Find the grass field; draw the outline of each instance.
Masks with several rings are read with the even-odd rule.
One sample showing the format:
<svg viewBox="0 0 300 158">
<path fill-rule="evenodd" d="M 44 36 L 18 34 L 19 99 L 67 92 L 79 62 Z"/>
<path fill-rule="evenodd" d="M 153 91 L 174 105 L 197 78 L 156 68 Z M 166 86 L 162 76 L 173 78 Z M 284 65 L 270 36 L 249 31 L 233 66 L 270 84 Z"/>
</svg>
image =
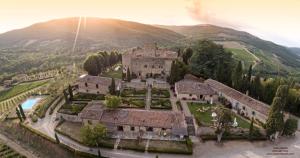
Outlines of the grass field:
<svg viewBox="0 0 300 158">
<path fill-rule="evenodd" d="M 246 68 L 247 68 L 252 64 L 254 64 L 255 58 L 249 53 L 245 50 L 241 49 L 227 48 L 227 50 L 231 51 L 233 55 L 234 58 L 236 59 L 244 62 Z"/>
<path fill-rule="evenodd" d="M 115 78 L 122 79 L 122 69 L 116 71 L 115 70 L 111 70 L 102 74 L 101 76 L 106 77 Z"/>
<path fill-rule="evenodd" d="M 205 104 L 199 103 L 188 103 L 188 106 L 191 112 L 195 117 L 197 121 L 200 125 L 204 125 L 209 126 L 213 124 L 212 119 L 213 119 L 211 115 L 213 110 L 216 106 L 216 105 Z M 246 121 L 236 114 L 232 112 L 232 117 L 233 119 L 236 118 L 238 123 L 238 127 L 245 128 L 249 129 L 248 128 L 250 127 L 250 123 Z"/>
<path fill-rule="evenodd" d="M 47 81 L 38 81 L 34 82 L 31 82 L 19 84 L 15 86 L 8 90 L 0 92 L 0 102 L 2 101 L 13 97 L 27 91 L 38 87 L 43 85 L 47 83 Z"/>
</svg>

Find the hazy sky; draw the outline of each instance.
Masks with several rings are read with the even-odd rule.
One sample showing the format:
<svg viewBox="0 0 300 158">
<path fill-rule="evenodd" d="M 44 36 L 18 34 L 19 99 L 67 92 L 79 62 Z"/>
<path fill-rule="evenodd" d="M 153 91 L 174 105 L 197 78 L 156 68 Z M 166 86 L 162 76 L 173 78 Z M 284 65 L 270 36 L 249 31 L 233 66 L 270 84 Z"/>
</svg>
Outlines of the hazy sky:
<svg viewBox="0 0 300 158">
<path fill-rule="evenodd" d="M 277 43 L 289 46 L 296 46 L 300 47 L 300 0 L 0 0 L 0 32 L 3 32 L 27 26 L 37 22 L 45 21 L 56 18 L 72 17 L 77 16 L 87 16 L 107 18 L 115 18 L 140 22 L 150 24 L 186 25 L 200 24 L 209 23 L 233 28 L 246 31 L 267 40 L 271 40 Z"/>
</svg>

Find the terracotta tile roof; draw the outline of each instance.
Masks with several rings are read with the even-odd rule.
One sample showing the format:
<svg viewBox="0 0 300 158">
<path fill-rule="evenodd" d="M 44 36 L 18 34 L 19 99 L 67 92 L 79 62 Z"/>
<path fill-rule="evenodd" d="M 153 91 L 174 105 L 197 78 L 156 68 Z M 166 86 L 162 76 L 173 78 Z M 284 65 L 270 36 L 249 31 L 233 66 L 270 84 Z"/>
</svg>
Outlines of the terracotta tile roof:
<svg viewBox="0 0 300 158">
<path fill-rule="evenodd" d="M 215 93 L 211 87 L 208 84 L 199 82 L 197 81 L 185 79 L 175 83 L 175 87 L 178 93 L 181 94 L 188 94 L 205 95 L 211 95 L 215 94 Z"/>
<path fill-rule="evenodd" d="M 243 104 L 249 107 L 266 116 L 267 116 L 270 108 L 270 106 L 262 102 L 252 98 L 236 90 L 221 83 L 217 81 L 210 79 L 209 79 L 204 82 L 208 84 L 217 91 L 221 92 L 227 96 L 233 99 L 238 101 Z"/>
<path fill-rule="evenodd" d="M 116 109 L 112 110 L 104 108 L 102 102 L 91 102 L 85 107 L 79 115 L 83 119 L 99 120 L 104 123 L 111 124 L 121 125 L 138 126 L 152 127 L 163 128 L 170 128 L 175 129 L 186 128 L 185 119 L 183 113 L 170 111 L 159 111 L 149 110 L 127 109 Z"/>
<path fill-rule="evenodd" d="M 110 86 L 111 84 L 112 78 L 106 77 L 96 76 L 86 75 L 87 74 L 80 76 L 78 80 L 76 81 L 79 82 L 84 82 L 91 83 L 95 84 L 104 85 Z M 115 79 L 115 82 L 117 86 L 120 82 L 121 84 L 121 80 L 119 79 Z"/>
</svg>

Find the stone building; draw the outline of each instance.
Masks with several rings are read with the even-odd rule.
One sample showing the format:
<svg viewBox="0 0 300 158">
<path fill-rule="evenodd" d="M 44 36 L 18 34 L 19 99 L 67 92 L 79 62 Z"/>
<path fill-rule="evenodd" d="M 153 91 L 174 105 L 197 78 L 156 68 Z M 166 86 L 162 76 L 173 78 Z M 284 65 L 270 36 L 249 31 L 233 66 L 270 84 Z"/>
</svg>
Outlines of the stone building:
<svg viewBox="0 0 300 158">
<path fill-rule="evenodd" d="M 131 109 L 113 109 L 115 110 L 106 109 L 99 100 L 98 102 L 91 102 L 83 109 L 79 115 L 82 120 L 84 124 L 91 124 L 100 123 L 104 124 L 107 128 L 110 135 L 125 136 L 133 138 L 141 137 L 142 138 L 149 138 L 149 136 L 154 139 L 156 138 L 158 139 L 166 137 L 180 138 L 184 138 L 187 134 L 187 126 L 185 120 L 184 114 L 179 112 L 169 111 L 159 111 Z"/>
<path fill-rule="evenodd" d="M 207 84 L 218 93 L 219 97 L 223 97 L 228 101 L 231 103 L 233 110 L 240 114 L 245 116 L 246 117 L 251 118 L 253 117 L 261 122 L 265 123 L 267 118 L 270 107 L 270 106 L 264 103 L 252 98 L 251 97 L 221 83 L 217 81 L 210 79 L 209 79 L 203 82 Z"/>
<path fill-rule="evenodd" d="M 199 80 L 194 80 L 185 78 L 185 79 L 182 80 L 175 83 L 175 93 L 178 99 L 189 100 L 196 100 L 205 102 L 209 102 L 211 104 L 217 99 L 217 95 L 215 92 L 208 84 L 197 81 Z"/>
<path fill-rule="evenodd" d="M 97 94 L 108 94 L 109 92 L 109 86 L 110 86 L 112 82 L 112 78 L 106 77 L 95 76 L 87 75 L 81 75 L 77 81 L 78 88 L 78 92 L 82 93 Z M 122 81 L 119 79 L 115 79 L 116 90 L 121 90 L 122 86 Z"/>
<path fill-rule="evenodd" d="M 127 73 L 127 69 L 129 69 L 131 73 L 139 78 L 144 79 L 149 77 L 153 77 L 157 78 L 158 77 L 165 78 L 170 74 L 171 66 L 173 60 L 177 59 L 178 55 L 178 53 L 173 51 L 171 51 L 164 49 L 159 49 L 156 44 L 147 44 L 149 45 L 145 45 L 142 49 L 141 47 L 134 48 L 124 53 L 122 56 L 123 73 Z"/>
</svg>

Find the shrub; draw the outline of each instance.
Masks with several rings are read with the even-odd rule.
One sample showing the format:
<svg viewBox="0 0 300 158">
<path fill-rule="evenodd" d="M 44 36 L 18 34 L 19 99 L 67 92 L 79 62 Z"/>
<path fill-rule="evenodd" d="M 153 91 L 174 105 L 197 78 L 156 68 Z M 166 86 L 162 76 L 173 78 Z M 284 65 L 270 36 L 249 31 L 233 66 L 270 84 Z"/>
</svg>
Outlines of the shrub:
<svg viewBox="0 0 300 158">
<path fill-rule="evenodd" d="M 292 118 L 288 119 L 287 119 L 284 126 L 283 135 L 290 136 L 290 135 L 294 135 L 296 131 L 298 128 L 298 120 L 294 119 L 290 119 Z"/>
</svg>

